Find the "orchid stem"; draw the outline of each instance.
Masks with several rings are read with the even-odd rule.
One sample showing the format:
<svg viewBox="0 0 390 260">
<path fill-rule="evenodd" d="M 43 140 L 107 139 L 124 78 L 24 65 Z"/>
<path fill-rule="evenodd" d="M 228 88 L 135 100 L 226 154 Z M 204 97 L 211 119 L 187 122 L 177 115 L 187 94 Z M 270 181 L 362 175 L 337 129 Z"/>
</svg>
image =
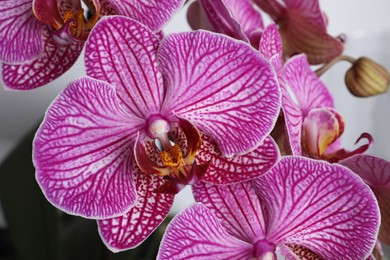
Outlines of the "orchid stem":
<svg viewBox="0 0 390 260">
<path fill-rule="evenodd" d="M 352 64 L 357 60 L 352 57 L 347 55 L 341 55 L 337 57 L 324 65 L 320 68 L 315 71 L 315 72 L 317 75 L 319 77 L 329 69 L 335 64 L 340 61 L 346 61 L 351 63 Z"/>
</svg>

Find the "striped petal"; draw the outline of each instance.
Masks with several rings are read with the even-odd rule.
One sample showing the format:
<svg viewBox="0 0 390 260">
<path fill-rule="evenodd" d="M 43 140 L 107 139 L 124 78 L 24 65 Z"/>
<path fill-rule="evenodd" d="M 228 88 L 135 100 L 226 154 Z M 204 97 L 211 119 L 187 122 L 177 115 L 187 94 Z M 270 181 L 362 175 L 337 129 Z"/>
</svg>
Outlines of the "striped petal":
<svg viewBox="0 0 390 260">
<path fill-rule="evenodd" d="M 285 84 L 282 84 L 282 107 L 286 123 L 286 127 L 292 151 L 294 155 L 299 155 L 302 153 L 301 146 L 301 136 L 303 117 L 307 116 L 310 110 L 314 108 L 327 107 L 334 107 L 333 98 L 330 92 L 311 69 L 308 63 L 305 55 L 297 55 L 289 60 L 286 64 L 283 71 L 284 75 Z"/>
<path fill-rule="evenodd" d="M 87 74 L 92 77 L 108 82 L 115 87 L 121 103 L 126 111 L 141 118 L 146 118 L 153 113 L 158 113 L 163 101 L 163 86 L 161 73 L 159 71 L 155 55 L 159 44 L 159 38 L 151 31 L 148 28 L 134 20 L 124 17 L 118 16 L 104 17 L 94 28 L 91 33 L 86 46 L 86 51 L 85 62 Z"/>
<path fill-rule="evenodd" d="M 172 34 L 162 41 L 158 56 L 164 76 L 167 81 L 167 91 L 163 111 L 173 111 L 178 115 L 194 123 L 199 129 L 212 137 L 217 143 L 222 153 L 227 156 L 249 152 L 261 144 L 272 129 L 276 121 L 280 104 L 280 93 L 275 73 L 270 64 L 263 59 L 261 55 L 248 45 L 242 42 L 234 41 L 225 36 L 204 31 L 194 31 L 196 32 Z"/>
<path fill-rule="evenodd" d="M 206 206 L 215 214 L 229 234 L 243 241 L 250 243 L 254 243 L 255 241 L 264 239 L 265 235 L 265 224 L 264 219 L 266 216 L 261 207 L 260 202 L 253 188 L 251 180 L 243 183 L 228 185 L 215 185 L 199 182 L 192 186 L 194 196 L 196 201 L 200 202 Z"/>
<path fill-rule="evenodd" d="M 357 174 L 370 186 L 374 193 L 378 201 L 379 206 L 381 211 L 381 224 L 379 236 L 379 239 L 389 245 L 390 245 L 390 162 L 380 158 L 374 156 L 368 155 L 356 155 L 341 161 L 339 163 L 349 168 Z"/>
<path fill-rule="evenodd" d="M 103 241 L 110 250 L 114 252 L 117 252 L 137 247 L 140 244 L 157 228 L 166 217 L 173 203 L 174 195 L 153 192 L 164 183 L 164 179 L 158 176 L 145 174 L 137 168 L 134 171 L 135 182 L 137 189 L 138 198 L 133 208 L 122 216 L 110 219 L 99 220 L 98 223 L 99 233 Z"/>
<path fill-rule="evenodd" d="M 279 150 L 275 142 L 271 137 L 267 137 L 263 143 L 256 149 L 246 154 L 227 158 L 223 156 L 217 145 L 210 136 L 202 135 L 202 144 L 196 158 L 199 164 L 202 164 L 210 161 L 210 164 L 205 175 L 202 179 L 204 182 L 216 184 L 228 184 L 246 181 L 260 176 L 268 171 L 279 159 L 280 155 Z"/>
<path fill-rule="evenodd" d="M 266 28 L 262 34 L 260 41 L 259 47 L 259 51 L 268 59 L 271 59 L 274 55 L 279 55 L 279 57 L 282 57 L 282 47 L 283 49 L 281 37 L 277 28 L 276 24 L 273 23 L 266 27 Z"/>
<path fill-rule="evenodd" d="M 36 58 L 42 51 L 43 46 L 42 41 L 42 32 L 43 26 L 34 16 L 32 8 L 32 0 L 16 0 L 12 1 L 6 0 L 0 0 L 0 62 L 17 63 L 28 61 Z"/>
<path fill-rule="evenodd" d="M 117 14 L 126 16 L 136 20 L 147 26 L 153 31 L 157 32 L 161 30 L 164 26 L 182 6 L 184 4 L 184 0 L 125 0 L 127 1 L 119 0 L 106 0 L 115 9 Z"/>
<path fill-rule="evenodd" d="M 265 175 L 256 179 L 254 185 L 257 192 L 264 203 L 264 207 L 269 209 L 267 228 L 268 232 L 267 239 L 276 244 L 287 244 L 307 248 L 326 259 L 341 259 L 345 256 L 355 259 L 364 259 L 369 256 L 375 244 L 380 221 L 378 205 L 370 189 L 351 171 L 344 167 L 334 164 L 332 165 L 322 161 L 311 160 L 303 157 L 285 157 Z"/>
<path fill-rule="evenodd" d="M 60 94 L 47 111 L 45 118 L 36 135 L 34 142 L 33 157 L 36 170 L 36 177 L 47 199 L 54 205 L 68 213 L 96 219 L 117 216 L 129 210 L 136 200 L 132 174 L 132 167 L 134 163 L 133 148 L 137 131 L 143 127 L 143 122 L 125 113 L 118 104 L 116 94 L 112 86 L 106 83 L 88 78 L 81 78 L 71 84 Z"/>
<path fill-rule="evenodd" d="M 204 205 L 197 203 L 186 209 L 176 216 L 172 221 L 168 227 L 161 243 L 157 259 L 161 260 L 166 259 L 206 259 L 204 260 L 225 259 L 237 260 L 244 259 L 249 259 L 252 254 L 252 245 L 236 239 L 228 234 L 224 229 L 215 215 Z"/>
<path fill-rule="evenodd" d="M 46 28 L 43 32 L 44 42 L 44 47 L 43 51 L 39 57 L 31 61 L 20 64 L 11 65 L 9 64 L 2 64 L 2 76 L 5 87 L 9 89 L 18 90 L 30 90 L 47 84 L 54 80 L 63 74 L 75 63 L 81 52 L 84 45 L 82 42 L 74 42 L 70 44 L 62 45 L 59 44 L 54 41 L 49 34 Z"/>
</svg>

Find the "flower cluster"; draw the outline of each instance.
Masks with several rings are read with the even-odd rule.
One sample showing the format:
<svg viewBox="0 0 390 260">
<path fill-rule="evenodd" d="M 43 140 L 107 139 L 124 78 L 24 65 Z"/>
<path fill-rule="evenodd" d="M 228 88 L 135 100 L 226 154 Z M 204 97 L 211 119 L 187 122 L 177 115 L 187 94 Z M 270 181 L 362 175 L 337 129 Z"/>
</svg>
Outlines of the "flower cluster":
<svg viewBox="0 0 390 260">
<path fill-rule="evenodd" d="M 189 3 L 187 18 L 194 31 L 165 35 L 162 28 L 184 4 L 184 0 L 30 0 L 2 1 L 0 7 L 0 56 L 4 86 L 9 89 L 27 90 L 42 86 L 62 75 L 71 67 L 84 48 L 86 75 L 70 83 L 51 104 L 34 139 L 33 156 L 37 181 L 46 197 L 53 205 L 67 213 L 97 220 L 99 233 L 106 246 L 115 252 L 137 247 L 164 221 L 178 192 L 191 184 L 196 203 L 179 213 L 168 226 L 160 247 L 158 259 L 275 259 L 281 257 L 288 259 L 366 259 L 380 256 L 380 241 L 390 245 L 390 162 L 364 153 L 373 143 L 371 135 L 363 132 L 357 142 L 365 138 L 368 142 L 351 151 L 342 148 L 341 139 L 346 123 L 335 107 L 332 94 L 318 77 L 338 60 L 348 60 L 353 64 L 346 74 L 346 84 L 351 93 L 362 97 L 386 92 L 390 81 L 390 75 L 382 66 L 367 58 L 354 59 L 343 55 L 343 37 L 333 37 L 326 32 L 327 21 L 317 0 L 196 0 Z M 268 14 L 273 22 L 266 26 L 261 17 Z M 316 72 L 311 64 L 323 64 Z"/>
</svg>

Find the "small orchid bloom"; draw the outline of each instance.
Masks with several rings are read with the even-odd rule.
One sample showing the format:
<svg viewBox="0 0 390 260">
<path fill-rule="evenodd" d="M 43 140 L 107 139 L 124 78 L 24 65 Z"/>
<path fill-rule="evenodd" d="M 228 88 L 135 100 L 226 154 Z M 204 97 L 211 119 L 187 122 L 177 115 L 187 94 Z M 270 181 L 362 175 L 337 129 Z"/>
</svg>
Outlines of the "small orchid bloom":
<svg viewBox="0 0 390 260">
<path fill-rule="evenodd" d="M 363 133 L 359 138 L 356 143 L 363 139 L 368 139 L 368 144 L 363 145 L 353 151 L 347 151 L 341 148 L 341 144 L 340 137 L 344 130 L 345 124 L 342 117 L 334 108 L 334 103 L 332 95 L 326 87 L 312 70 L 306 59 L 305 55 L 297 55 L 289 60 L 285 65 L 282 74 L 285 82 L 282 84 L 282 107 L 285 118 L 286 128 L 293 155 L 306 155 L 310 157 L 322 159 L 332 162 L 336 162 L 340 160 L 356 154 L 365 152 L 372 143 L 372 138 L 368 133 Z"/>
<path fill-rule="evenodd" d="M 379 209 L 373 193 L 366 184 L 349 169 L 335 164 L 298 157 L 284 157 L 266 174 L 250 182 L 228 185 L 213 185 L 200 182 L 192 186 L 197 203 L 177 215 L 168 226 L 159 250 L 158 259 L 276 259 L 277 255 L 290 259 L 366 259 L 373 250 L 380 221 Z"/>
<path fill-rule="evenodd" d="M 279 157 L 275 142 L 268 136 L 273 127 L 280 108 L 280 92 L 275 73 L 271 66 L 261 55 L 248 45 L 225 36 L 202 31 L 170 35 L 162 40 L 149 29 L 137 21 L 119 16 L 110 16 L 102 19 L 91 32 L 86 48 L 85 64 L 88 77 L 82 78 L 70 84 L 51 105 L 34 141 L 34 160 L 39 184 L 49 201 L 59 208 L 69 213 L 98 220 L 99 231 L 104 241 L 111 250 L 118 251 L 135 247 L 150 235 L 153 230 L 163 221 L 171 207 L 174 197 L 185 185 L 193 183 L 204 177 L 211 182 L 222 183 L 250 179 L 269 169 Z M 221 173 L 222 177 L 215 176 L 216 169 L 224 169 Z M 199 149 L 200 161 L 194 159 Z M 205 172 L 211 162 L 210 171 Z"/>
<path fill-rule="evenodd" d="M 75 62 L 79 56 L 91 29 L 102 16 L 106 15 L 121 14 L 137 20 L 146 25 L 152 30 L 156 32 L 160 31 L 164 25 L 183 4 L 184 0 L 148 0 L 144 1 L 132 0 L 121 1 L 115 0 L 101 0 L 83 1 L 88 8 L 91 17 L 84 17 L 85 11 L 82 7 L 80 0 L 18 0 L 12 1 L 0 0 L 0 62 L 2 62 L 2 77 L 4 85 L 7 89 L 22 90 L 28 90 L 42 86 L 57 78 L 67 71 Z M 148 19 L 151 15 L 154 19 Z"/>
<path fill-rule="evenodd" d="M 319 0 L 253 0 L 263 11 L 269 14 L 272 19 L 279 25 L 279 30 L 283 40 L 283 47 L 285 55 L 290 56 L 304 52 L 307 56 L 310 64 L 318 64 L 330 61 L 341 54 L 343 50 L 343 44 L 341 40 L 333 37 L 328 34 L 326 29 L 327 23 L 325 18 L 320 8 Z"/>
<path fill-rule="evenodd" d="M 259 43 L 259 39 L 264 27 L 260 12 L 256 10 L 252 0 L 197 0 L 192 3 L 188 10 L 187 17 L 189 23 L 193 29 L 206 29 L 225 34 L 231 37 L 251 43 L 253 46 L 257 47 Z"/>
<path fill-rule="evenodd" d="M 363 179 L 365 183 L 369 185 L 374 193 L 377 199 L 381 213 L 381 225 L 379 233 L 379 239 L 386 244 L 390 245 L 390 209 L 389 205 L 390 193 L 390 162 L 372 155 L 356 155 L 351 157 L 341 161 L 339 163 L 347 167 L 353 171 Z"/>
</svg>

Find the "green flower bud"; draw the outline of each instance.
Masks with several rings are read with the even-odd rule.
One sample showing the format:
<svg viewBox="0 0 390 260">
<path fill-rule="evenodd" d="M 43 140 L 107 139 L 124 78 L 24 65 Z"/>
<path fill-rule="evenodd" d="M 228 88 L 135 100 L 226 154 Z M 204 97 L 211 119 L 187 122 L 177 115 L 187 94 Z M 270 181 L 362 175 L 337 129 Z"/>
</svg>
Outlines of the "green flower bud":
<svg viewBox="0 0 390 260">
<path fill-rule="evenodd" d="M 390 81 L 390 75 L 388 71 L 382 66 L 374 61 L 366 57 L 361 57 L 354 62 L 352 66 L 347 72 L 345 76 L 345 82 L 350 92 L 354 95 L 358 97 L 367 97 L 379 94 L 385 93 L 389 87 Z"/>
</svg>

